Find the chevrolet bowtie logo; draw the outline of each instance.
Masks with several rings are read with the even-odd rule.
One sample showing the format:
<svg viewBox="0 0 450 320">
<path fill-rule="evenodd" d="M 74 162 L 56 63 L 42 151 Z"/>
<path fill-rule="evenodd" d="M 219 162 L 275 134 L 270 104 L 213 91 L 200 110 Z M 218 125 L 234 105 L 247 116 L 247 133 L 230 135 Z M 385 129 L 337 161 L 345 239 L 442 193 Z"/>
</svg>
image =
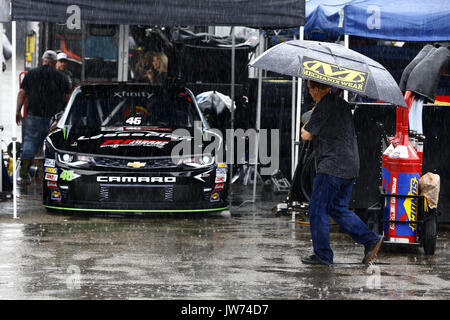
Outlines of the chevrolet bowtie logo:
<svg viewBox="0 0 450 320">
<path fill-rule="evenodd" d="M 129 162 L 127 165 L 127 166 L 135 168 L 140 168 L 145 166 L 146 165 L 145 161 L 144 163 L 135 161 L 136 162 Z"/>
</svg>

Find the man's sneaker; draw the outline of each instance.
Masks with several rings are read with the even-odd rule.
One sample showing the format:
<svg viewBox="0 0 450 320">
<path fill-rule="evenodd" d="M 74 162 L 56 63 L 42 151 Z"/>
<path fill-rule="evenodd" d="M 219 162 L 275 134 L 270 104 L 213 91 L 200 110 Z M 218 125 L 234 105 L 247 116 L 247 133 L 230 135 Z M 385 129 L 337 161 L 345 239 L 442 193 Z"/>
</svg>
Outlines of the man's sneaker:
<svg viewBox="0 0 450 320">
<path fill-rule="evenodd" d="M 29 178 L 29 174 L 28 170 L 29 170 L 30 161 L 26 159 L 20 163 L 20 167 L 19 176 L 21 179 L 27 179 Z"/>
<path fill-rule="evenodd" d="M 377 241 L 370 245 L 369 245 L 365 248 L 364 257 L 362 262 L 363 264 L 367 264 L 373 260 L 376 256 L 383 242 L 384 236 L 382 235 L 380 235 Z"/>
<path fill-rule="evenodd" d="M 20 187 L 21 186 L 27 185 L 31 183 L 31 179 L 28 177 L 24 178 L 18 177 L 17 179 L 17 183 Z"/>
<path fill-rule="evenodd" d="M 311 255 L 311 256 L 303 258 L 300 260 L 305 264 L 318 265 L 322 265 L 329 266 L 332 264 L 328 264 L 324 262 L 323 262 L 316 257 L 316 255 Z"/>
</svg>

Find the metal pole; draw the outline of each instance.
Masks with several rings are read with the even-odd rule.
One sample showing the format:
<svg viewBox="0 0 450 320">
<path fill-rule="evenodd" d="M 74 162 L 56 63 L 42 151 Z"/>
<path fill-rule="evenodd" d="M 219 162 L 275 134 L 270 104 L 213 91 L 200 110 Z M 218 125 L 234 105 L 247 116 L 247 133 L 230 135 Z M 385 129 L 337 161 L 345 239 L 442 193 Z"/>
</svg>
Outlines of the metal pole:
<svg viewBox="0 0 450 320">
<path fill-rule="evenodd" d="M 0 145 L 0 196 L 3 192 L 3 151 Z M 4 129 L 2 128 L 4 127 L 0 126 L 0 132 Z"/>
<path fill-rule="evenodd" d="M 124 55 L 123 74 L 123 81 L 128 81 L 129 58 L 129 33 L 130 27 L 129 25 L 125 25 L 124 28 Z"/>
<path fill-rule="evenodd" d="M 3 172 L 2 168 L 3 164 L 3 154 L 1 146 L 0 147 L 0 194 L 2 194 L 3 190 Z M 3 53 L 3 35 L 4 31 L 3 27 L 3 23 L 0 23 L 0 53 Z M 3 129 L 1 122 L 0 125 L 0 132 L 4 130 Z M 4 62 L 6 65 L 6 60 Z M 3 59 L 0 60 L 3 62 Z M 4 67 L 2 66 L 0 66 L 0 67 Z"/>
<path fill-rule="evenodd" d="M 81 28 L 82 30 L 81 49 L 81 56 L 82 60 L 81 71 L 81 81 L 85 81 L 86 63 L 85 57 L 86 51 L 86 45 L 87 25 L 85 24 L 83 24 Z"/>
<path fill-rule="evenodd" d="M 129 29 L 129 25 L 119 25 L 119 37 L 118 58 L 119 56 L 118 63 L 118 81 L 128 81 L 128 51 L 129 46 L 128 39 Z"/>
<path fill-rule="evenodd" d="M 302 99 L 302 82 L 301 78 L 298 79 L 297 88 L 297 102 L 296 119 L 295 146 L 294 150 L 295 164 L 299 163 L 298 162 L 298 152 L 300 140 L 300 130 L 301 130 L 300 126 L 302 109 L 301 105 Z M 304 28 L 302 25 L 299 30 L 299 34 L 300 40 L 304 40 Z"/>
<path fill-rule="evenodd" d="M 292 98 L 291 103 L 292 101 L 291 122 L 291 182 L 294 176 L 296 165 L 294 148 L 295 150 L 295 137 L 296 111 L 296 77 L 292 77 Z M 296 36 L 294 34 L 294 40 L 296 40 Z"/>
<path fill-rule="evenodd" d="M 345 48 L 349 49 L 349 36 L 350 35 L 346 34 L 344 36 L 344 44 Z M 348 92 L 346 89 L 344 92 L 344 100 L 348 102 Z"/>
<path fill-rule="evenodd" d="M 17 213 L 17 195 L 16 191 L 17 187 L 16 166 L 16 152 L 17 130 L 17 126 L 15 124 L 16 120 L 15 116 L 16 112 L 12 112 L 13 116 L 13 134 L 12 140 L 13 144 L 13 218 L 16 219 L 18 218 Z M 16 22 L 12 20 L 12 71 L 11 75 L 12 91 L 12 96 L 17 98 L 17 88 L 16 65 Z M 13 106 L 12 110 L 16 110 L 15 99 L 13 99 Z"/>
<path fill-rule="evenodd" d="M 234 107 L 235 95 L 235 30 L 234 25 L 231 29 L 232 41 L 232 45 L 231 66 L 231 88 L 230 92 L 231 98 L 231 127 L 233 133 L 234 131 L 234 115 L 235 111 L 233 105 Z M 234 156 L 234 143 L 232 142 L 228 144 L 231 146 L 230 151 L 232 155 L 232 160 L 230 166 L 230 179 L 231 183 L 233 179 L 233 165 L 235 157 Z"/>
<path fill-rule="evenodd" d="M 3 53 L 3 36 L 4 32 L 3 23 L 0 23 L 0 53 Z M 6 60 L 3 60 L 4 58 L 4 56 L 2 60 L 6 65 Z"/>
<path fill-rule="evenodd" d="M 296 77 L 292 77 L 292 102 L 291 123 L 291 178 L 295 177 L 294 176 L 295 171 L 296 167 L 296 158 L 294 150 L 295 149 L 296 133 L 296 81 Z"/>
<path fill-rule="evenodd" d="M 119 36 L 118 55 L 118 63 L 117 80 L 119 81 L 123 81 L 123 58 L 124 60 L 123 53 L 123 25 L 119 25 Z"/>
<path fill-rule="evenodd" d="M 256 127 L 256 134 L 255 149 L 254 147 L 255 153 L 256 160 L 255 158 L 254 174 L 253 195 L 252 202 L 255 203 L 256 193 L 257 176 L 259 148 L 260 121 L 261 113 L 261 105 L 262 83 L 262 69 L 258 67 L 258 89 L 257 104 Z M 263 44 L 263 38 L 261 29 L 259 29 L 259 55 L 262 55 L 264 51 Z"/>
</svg>

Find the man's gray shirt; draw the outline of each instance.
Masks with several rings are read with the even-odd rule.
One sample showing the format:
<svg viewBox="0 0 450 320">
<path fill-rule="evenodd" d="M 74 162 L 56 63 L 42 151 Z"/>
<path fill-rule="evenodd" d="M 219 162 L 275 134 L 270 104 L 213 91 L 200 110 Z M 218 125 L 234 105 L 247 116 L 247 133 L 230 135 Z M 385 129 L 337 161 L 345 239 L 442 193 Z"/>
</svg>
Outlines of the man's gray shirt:
<svg viewBox="0 0 450 320">
<path fill-rule="evenodd" d="M 348 179 L 357 177 L 359 173 L 359 158 L 357 142 L 350 105 L 342 99 L 335 96 L 330 93 L 324 96 L 316 106 L 309 120 L 304 129 L 313 135 L 313 147 L 315 151 L 318 165 L 317 172 L 331 175 L 340 178 Z"/>
</svg>

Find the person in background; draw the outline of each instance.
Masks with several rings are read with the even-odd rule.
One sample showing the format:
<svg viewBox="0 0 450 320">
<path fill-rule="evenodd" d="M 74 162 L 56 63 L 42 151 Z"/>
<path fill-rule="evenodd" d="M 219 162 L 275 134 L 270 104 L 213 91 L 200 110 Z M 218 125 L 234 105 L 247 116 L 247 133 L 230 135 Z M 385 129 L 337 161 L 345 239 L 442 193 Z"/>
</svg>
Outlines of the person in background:
<svg viewBox="0 0 450 320">
<path fill-rule="evenodd" d="M 33 162 L 35 156 L 39 151 L 48 132 L 50 125 L 51 118 L 57 113 L 63 109 L 71 94 L 71 86 L 65 74 L 55 69 L 57 54 L 51 50 L 47 50 L 42 57 L 42 65 L 29 71 L 25 76 L 20 87 L 17 98 L 16 122 L 19 126 L 24 120 L 24 131 L 22 152 L 20 166 L 19 182 L 23 183 L 28 181 L 29 177 L 28 172 L 30 166 Z M 25 118 L 23 118 L 21 111 L 25 96 L 27 99 L 27 113 Z"/>
<path fill-rule="evenodd" d="M 167 79 L 168 65 L 168 60 L 167 56 L 163 53 L 157 53 L 153 58 L 152 64 L 152 68 L 147 71 L 147 76 L 149 80 L 152 84 L 161 83 L 162 83 Z"/>
<path fill-rule="evenodd" d="M 1 165 L 2 175 L 2 181 L 0 181 L 1 184 L 2 182 L 2 190 L 7 192 L 12 190 L 13 185 L 12 180 L 4 163 L 2 161 Z"/>
<path fill-rule="evenodd" d="M 368 228 L 364 222 L 352 211 L 348 208 L 353 186 L 359 173 L 359 155 L 351 108 L 345 100 L 332 94 L 330 86 L 309 80 L 308 85 L 309 92 L 316 103 L 309 120 L 301 130 L 301 140 L 312 140 L 313 148 L 316 153 L 317 165 L 317 172 L 313 184 L 313 190 L 309 204 L 309 212 L 310 228 L 314 254 L 308 257 L 302 258 L 302 262 L 306 264 L 333 265 L 333 252 L 330 246 L 329 229 L 329 216 L 356 242 L 364 245 L 365 249 L 362 263 L 367 264 L 374 259 L 383 241 L 383 236 L 377 234 Z"/>
<path fill-rule="evenodd" d="M 2 186 L 1 190 L 4 191 L 11 191 L 13 186 L 12 180 L 5 165 L 3 157 L 0 156 L 1 161 L 0 164 L 2 172 L 2 178 L 0 182 L 1 184 L 2 182 Z M 0 127 L 0 134 L 3 130 L 4 128 L 1 124 Z M 4 152 L 1 149 L 0 147 L 0 152 Z M 0 200 L 1 202 L 1 198 Z"/>
<path fill-rule="evenodd" d="M 142 47 L 138 47 L 138 51 L 139 59 L 135 66 L 135 69 L 136 73 L 134 77 L 134 79 L 139 81 L 141 80 L 145 80 L 147 76 L 147 71 L 151 68 L 153 57 L 153 52 L 144 52 L 143 48 Z"/>
<path fill-rule="evenodd" d="M 66 53 L 62 52 L 61 52 L 57 54 L 57 56 L 56 69 L 64 73 L 67 77 L 69 81 L 71 88 L 73 87 L 73 82 L 72 78 L 73 76 L 71 71 L 67 69 L 68 61 Z"/>
</svg>

